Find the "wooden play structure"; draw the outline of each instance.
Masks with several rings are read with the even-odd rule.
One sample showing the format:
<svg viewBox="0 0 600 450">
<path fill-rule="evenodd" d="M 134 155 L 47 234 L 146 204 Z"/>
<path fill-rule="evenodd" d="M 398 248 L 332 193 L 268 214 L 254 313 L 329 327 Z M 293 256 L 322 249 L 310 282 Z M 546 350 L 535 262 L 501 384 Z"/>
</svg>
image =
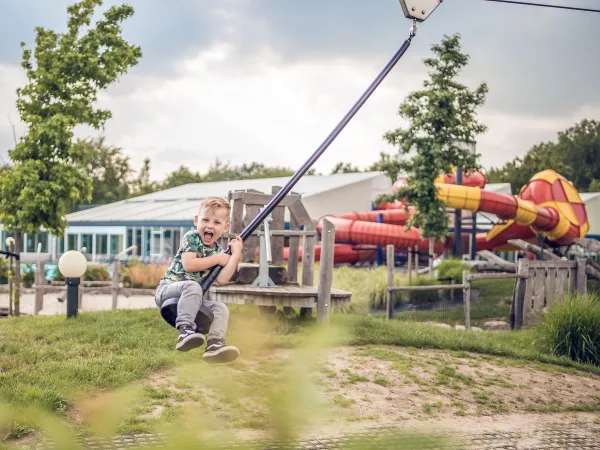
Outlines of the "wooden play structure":
<svg viewBox="0 0 600 450">
<path fill-rule="evenodd" d="M 321 260 L 317 283 L 315 283 L 315 247 L 319 236 L 315 221 L 311 219 L 303 205 L 299 194 L 289 193 L 268 219 L 245 242 L 242 261 L 237 272 L 231 282 L 223 286 L 212 285 L 208 294 L 225 304 L 255 305 L 263 312 L 273 313 L 278 307 L 288 314 L 298 309 L 300 316 L 310 315 L 316 308 L 318 322 L 327 320 L 330 308 L 350 305 L 352 293 L 332 288 L 333 260 L 335 229 L 331 222 L 325 221 L 320 244 Z M 273 187 L 273 194 L 266 194 L 255 190 L 235 191 L 229 193 L 229 199 L 232 205 L 231 231 L 222 237 L 220 244 L 225 248 L 229 238 L 242 230 L 273 197 L 280 187 Z M 117 310 L 118 296 L 154 295 L 155 289 L 125 288 L 120 280 L 120 260 L 113 261 L 113 277 L 111 281 L 89 281 L 82 278 L 79 290 L 79 308 L 83 295 L 112 295 L 112 310 Z M 29 290 L 21 286 L 20 292 L 35 294 L 34 316 L 43 309 L 44 295 L 50 293 L 59 293 L 59 301 L 64 300 L 65 284 L 61 281 L 48 282 L 44 276 L 44 261 L 39 259 L 34 285 Z M 285 265 L 283 252 L 285 240 L 289 246 L 291 256 Z M 290 228 L 285 230 L 286 208 L 289 216 Z M 299 251 L 302 245 L 301 265 L 299 268 Z"/>
<path fill-rule="evenodd" d="M 219 301 L 229 304 L 249 304 L 272 310 L 278 307 L 289 308 L 299 308 L 302 316 L 309 314 L 313 309 L 317 309 L 317 320 L 321 320 L 330 307 L 346 306 L 350 303 L 352 293 L 332 288 L 333 252 L 335 240 L 335 230 L 332 224 L 327 221 L 327 229 L 323 229 L 321 245 L 320 267 L 317 286 L 314 282 L 315 248 L 318 237 L 316 222 L 311 218 L 303 205 L 299 194 L 290 192 L 256 232 L 245 241 L 242 260 L 235 282 L 223 286 L 211 287 L 211 293 Z M 232 214 L 230 232 L 223 237 L 221 245 L 225 245 L 229 236 L 239 234 L 247 223 L 252 221 L 281 188 L 274 185 L 271 194 L 250 190 L 234 191 L 229 193 L 229 200 L 232 205 Z M 284 266 L 284 246 L 287 239 L 291 255 Z M 299 250 L 302 244 L 301 278 L 299 281 Z M 289 216 L 289 230 L 285 229 L 286 208 Z"/>
</svg>

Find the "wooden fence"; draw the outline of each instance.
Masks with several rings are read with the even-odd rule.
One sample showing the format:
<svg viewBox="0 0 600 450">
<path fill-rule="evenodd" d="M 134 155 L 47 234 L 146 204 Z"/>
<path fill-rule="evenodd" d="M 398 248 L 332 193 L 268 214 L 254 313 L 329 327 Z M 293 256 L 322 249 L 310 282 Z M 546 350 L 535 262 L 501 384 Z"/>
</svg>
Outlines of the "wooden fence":
<svg viewBox="0 0 600 450">
<path fill-rule="evenodd" d="M 446 290 L 463 289 L 465 324 L 465 328 L 471 328 L 471 298 L 472 282 L 481 279 L 516 279 L 511 305 L 510 316 L 511 328 L 516 329 L 533 324 L 540 313 L 555 302 L 560 301 L 568 294 L 576 292 L 584 294 L 587 290 L 588 275 L 596 276 L 596 269 L 590 266 L 589 261 L 584 259 L 572 260 L 556 259 L 531 261 L 527 259 L 522 259 L 518 261 L 516 273 L 500 273 L 496 272 L 476 273 L 463 272 L 462 284 L 448 285 L 413 286 L 394 286 L 394 246 L 390 244 L 387 248 L 387 263 L 388 267 L 387 288 L 387 318 L 391 319 L 393 315 L 394 302 L 393 293 L 400 291 Z"/>
<path fill-rule="evenodd" d="M 511 326 L 517 329 L 533 323 L 544 308 L 550 307 L 556 301 L 562 300 L 566 294 L 576 292 L 584 294 L 587 290 L 587 261 L 583 259 L 573 260 L 531 261 L 523 258 L 518 264 L 517 272 L 520 276 L 516 284 L 510 314 Z"/>
</svg>

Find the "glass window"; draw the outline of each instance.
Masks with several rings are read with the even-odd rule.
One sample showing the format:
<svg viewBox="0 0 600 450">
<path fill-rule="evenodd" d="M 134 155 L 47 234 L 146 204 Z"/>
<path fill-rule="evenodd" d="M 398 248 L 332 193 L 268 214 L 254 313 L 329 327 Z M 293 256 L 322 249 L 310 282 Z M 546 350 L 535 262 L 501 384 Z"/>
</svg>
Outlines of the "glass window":
<svg viewBox="0 0 600 450">
<path fill-rule="evenodd" d="M 65 241 L 64 237 L 59 237 L 61 238 L 56 238 L 57 244 L 57 253 L 61 254 L 65 252 L 64 247 L 65 249 Z"/>
<path fill-rule="evenodd" d="M 144 255 L 148 257 L 151 253 L 151 243 L 152 245 L 151 238 L 151 229 L 149 228 L 145 228 L 144 238 L 145 244 L 145 250 Z"/>
<path fill-rule="evenodd" d="M 162 253 L 161 244 L 160 246 L 161 240 L 161 233 L 159 232 L 153 232 L 152 235 L 152 254 L 156 255 L 160 255 Z"/>
<path fill-rule="evenodd" d="M 110 246 L 110 254 L 112 255 L 116 255 L 123 251 L 123 236 L 121 235 L 111 235 Z"/>
<path fill-rule="evenodd" d="M 29 233 L 25 234 L 26 238 L 25 252 L 30 253 L 35 253 L 36 251 L 35 238 L 35 234 Z"/>
<path fill-rule="evenodd" d="M 48 233 L 46 232 L 39 232 L 37 236 L 37 242 L 42 244 L 41 247 L 41 252 L 43 253 L 47 253 L 48 251 Z M 36 243 L 36 248 L 37 246 L 37 244 Z"/>
<path fill-rule="evenodd" d="M 100 255 L 104 255 L 108 254 L 108 235 L 104 234 L 97 234 L 96 237 L 96 254 Z"/>
<path fill-rule="evenodd" d="M 82 234 L 81 237 L 81 248 L 85 247 L 87 255 L 92 253 L 92 248 L 93 235 L 91 234 Z"/>
<path fill-rule="evenodd" d="M 137 247 L 136 255 L 141 256 L 143 251 L 142 244 L 142 230 L 140 229 L 136 229 L 135 236 L 135 244 Z"/>
<path fill-rule="evenodd" d="M 78 239 L 78 235 L 74 234 L 68 234 L 67 237 L 67 250 L 77 250 Z"/>
</svg>

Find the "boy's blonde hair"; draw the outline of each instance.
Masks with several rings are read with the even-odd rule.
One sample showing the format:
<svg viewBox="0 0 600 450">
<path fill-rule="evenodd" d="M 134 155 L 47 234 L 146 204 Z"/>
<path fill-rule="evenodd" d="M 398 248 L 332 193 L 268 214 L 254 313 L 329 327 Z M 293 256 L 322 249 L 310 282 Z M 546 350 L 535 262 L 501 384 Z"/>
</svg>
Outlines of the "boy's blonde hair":
<svg viewBox="0 0 600 450">
<path fill-rule="evenodd" d="M 209 209 L 213 211 L 220 208 L 225 208 L 227 211 L 227 216 L 228 220 L 231 209 L 231 207 L 228 201 L 223 198 L 219 197 L 208 197 L 203 199 L 200 204 L 198 210 L 198 214 L 205 208 Z"/>
</svg>

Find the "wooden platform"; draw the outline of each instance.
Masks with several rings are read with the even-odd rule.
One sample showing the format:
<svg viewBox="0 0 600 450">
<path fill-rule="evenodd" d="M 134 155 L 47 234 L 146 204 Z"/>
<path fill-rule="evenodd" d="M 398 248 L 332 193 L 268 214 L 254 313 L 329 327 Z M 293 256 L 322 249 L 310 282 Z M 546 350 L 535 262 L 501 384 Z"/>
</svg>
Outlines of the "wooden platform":
<svg viewBox="0 0 600 450">
<path fill-rule="evenodd" d="M 228 304 L 253 305 L 260 306 L 286 306 L 300 308 L 317 308 L 318 286 L 313 286 L 297 285 L 293 284 L 270 287 L 254 287 L 242 284 L 233 283 L 222 286 L 215 286 L 211 287 L 209 294 L 218 301 Z M 350 305 L 352 293 L 336 289 L 331 289 L 331 296 L 332 308 Z"/>
</svg>

